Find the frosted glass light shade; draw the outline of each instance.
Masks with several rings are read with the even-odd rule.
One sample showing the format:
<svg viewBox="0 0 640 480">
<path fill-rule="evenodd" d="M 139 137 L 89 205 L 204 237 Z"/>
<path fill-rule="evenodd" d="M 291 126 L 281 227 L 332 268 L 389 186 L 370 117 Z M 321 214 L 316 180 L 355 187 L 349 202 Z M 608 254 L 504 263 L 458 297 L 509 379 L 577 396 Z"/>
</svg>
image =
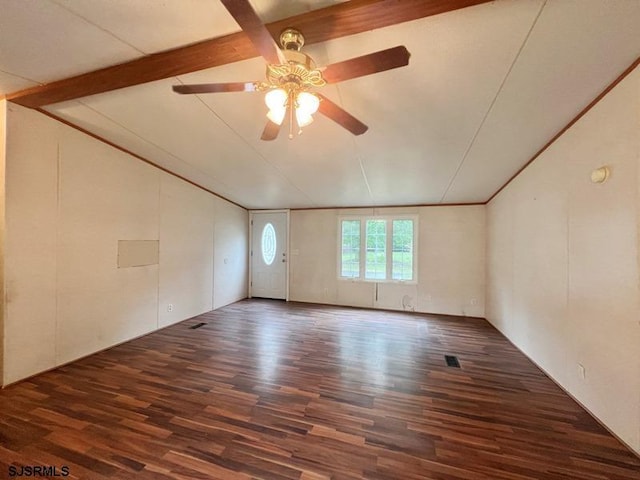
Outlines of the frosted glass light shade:
<svg viewBox="0 0 640 480">
<path fill-rule="evenodd" d="M 265 102 L 267 106 L 270 110 L 277 110 L 281 109 L 284 110 L 288 97 L 287 93 L 282 89 L 279 88 L 268 91 L 265 96 Z"/>
<path fill-rule="evenodd" d="M 298 126 L 301 128 L 305 127 L 309 125 L 313 122 L 313 118 L 311 114 L 306 112 L 299 108 L 296 111 L 296 118 Z"/>
<path fill-rule="evenodd" d="M 301 92 L 297 95 L 296 102 L 296 110 L 310 116 L 318 110 L 320 101 L 317 96 L 308 92 Z"/>
<path fill-rule="evenodd" d="M 276 125 L 281 125 L 284 119 L 286 112 L 286 107 L 282 106 L 281 107 L 275 108 L 270 109 L 268 113 L 267 114 L 267 118 L 274 123 L 278 124 Z"/>
<path fill-rule="evenodd" d="M 267 116 L 269 120 L 278 125 L 283 123 L 288 107 L 295 107 L 296 120 L 299 127 L 305 127 L 313 122 L 312 114 L 318 110 L 320 101 L 316 95 L 304 91 L 297 94 L 295 100 L 295 105 L 288 105 L 289 101 L 289 97 L 288 92 L 281 88 L 277 88 L 268 91 L 265 96 L 265 102 L 269 109 Z"/>
</svg>

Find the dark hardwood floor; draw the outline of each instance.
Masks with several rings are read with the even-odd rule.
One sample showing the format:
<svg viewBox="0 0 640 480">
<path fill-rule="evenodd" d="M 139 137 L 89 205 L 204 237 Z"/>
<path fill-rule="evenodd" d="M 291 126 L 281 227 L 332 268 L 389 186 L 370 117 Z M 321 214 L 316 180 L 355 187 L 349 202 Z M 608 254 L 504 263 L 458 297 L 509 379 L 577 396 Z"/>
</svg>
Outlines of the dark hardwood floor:
<svg viewBox="0 0 640 480">
<path fill-rule="evenodd" d="M 68 467 L 69 478 L 106 479 L 243 479 L 500 480 L 623 480 L 640 479 L 640 461 L 576 404 L 485 321 L 247 299 L 6 388 L 0 394 L 0 478 L 30 466 Z M 461 368 L 447 367 L 444 355 L 457 355 Z"/>
</svg>

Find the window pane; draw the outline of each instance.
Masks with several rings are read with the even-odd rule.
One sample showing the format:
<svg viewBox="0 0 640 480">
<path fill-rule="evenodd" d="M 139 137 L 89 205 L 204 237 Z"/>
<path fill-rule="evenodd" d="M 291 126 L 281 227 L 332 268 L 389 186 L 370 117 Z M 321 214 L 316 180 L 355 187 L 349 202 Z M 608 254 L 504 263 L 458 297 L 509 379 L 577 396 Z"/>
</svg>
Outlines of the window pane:
<svg viewBox="0 0 640 480">
<path fill-rule="evenodd" d="M 392 280 L 413 280 L 413 241 L 414 237 L 413 232 L 414 228 L 414 224 L 413 220 L 393 220 L 392 225 Z"/>
<path fill-rule="evenodd" d="M 342 220 L 341 260 L 341 277 L 360 277 L 360 220 Z"/>
<path fill-rule="evenodd" d="M 263 260 L 266 265 L 271 265 L 275 259 L 276 251 L 276 236 L 274 228 L 271 223 L 267 223 L 264 228 L 262 233 L 261 244 L 262 256 Z"/>
<path fill-rule="evenodd" d="M 386 220 L 366 220 L 366 254 L 365 279 L 386 279 Z"/>
</svg>

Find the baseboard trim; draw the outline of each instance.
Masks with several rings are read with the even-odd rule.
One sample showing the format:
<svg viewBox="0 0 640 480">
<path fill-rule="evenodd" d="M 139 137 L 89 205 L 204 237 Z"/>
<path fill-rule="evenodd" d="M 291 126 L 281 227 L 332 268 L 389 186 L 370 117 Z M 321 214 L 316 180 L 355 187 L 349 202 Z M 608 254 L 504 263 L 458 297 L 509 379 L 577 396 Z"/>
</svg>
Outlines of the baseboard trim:
<svg viewBox="0 0 640 480">
<path fill-rule="evenodd" d="M 535 366 L 557 386 L 576 403 L 584 410 L 601 426 L 610 434 L 623 445 L 635 456 L 640 460 L 640 452 L 637 451 L 617 434 L 577 398 L 542 367 L 529 355 L 525 352 L 500 330 L 497 326 L 487 319 L 485 319 L 489 325 L 490 325 L 498 332 L 515 348 L 521 353 Z"/>
<path fill-rule="evenodd" d="M 315 305 L 319 305 L 379 311 L 386 311 L 394 313 L 419 314 L 461 319 L 482 320 L 486 322 L 499 333 L 515 348 L 523 355 L 537 368 L 585 411 L 600 425 L 617 440 L 623 445 L 635 456 L 640 459 L 640 452 L 635 450 L 624 440 L 618 435 L 568 390 L 509 338 L 494 324 L 485 317 L 474 317 L 446 314 L 426 312 L 385 309 L 370 307 L 361 307 L 298 301 L 291 301 L 291 303 L 297 303 Z"/>
<path fill-rule="evenodd" d="M 412 310 L 405 310 L 386 308 L 379 308 L 372 306 L 358 306 L 329 303 L 316 302 L 297 300 L 293 300 L 289 299 L 287 303 L 328 306 L 344 308 L 365 310 L 380 311 L 394 313 L 398 313 L 435 316 L 442 317 L 448 317 L 460 319 L 481 320 L 488 321 L 483 317 L 472 316 L 441 313 Z"/>
<path fill-rule="evenodd" d="M 216 310 L 223 307 L 217 307 L 217 308 L 167 325 L 157 328 L 128 339 L 100 349 L 93 352 L 59 364 L 38 372 L 29 375 L 23 378 L 18 379 L 5 384 L 0 384 L 0 390 L 4 389 L 8 387 L 28 380 L 35 377 L 57 369 L 81 360 L 90 356 L 107 351 L 111 349 L 135 340 L 165 329 L 194 319 L 202 315 Z M 244 300 L 246 297 L 243 298 L 229 304 L 228 305 Z"/>
</svg>

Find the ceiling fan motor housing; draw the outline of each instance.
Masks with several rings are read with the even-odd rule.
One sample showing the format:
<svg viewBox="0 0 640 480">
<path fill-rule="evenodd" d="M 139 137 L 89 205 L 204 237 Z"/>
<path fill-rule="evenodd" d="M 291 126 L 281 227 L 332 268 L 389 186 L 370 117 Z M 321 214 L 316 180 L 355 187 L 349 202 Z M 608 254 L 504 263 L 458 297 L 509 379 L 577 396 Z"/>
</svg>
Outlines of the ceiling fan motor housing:
<svg viewBox="0 0 640 480">
<path fill-rule="evenodd" d="M 282 86 L 285 84 L 296 84 L 299 89 L 307 89 L 324 86 L 326 83 L 322 76 L 321 72 L 317 69 L 314 61 L 306 54 L 293 50 L 283 50 L 287 63 L 283 64 L 267 64 L 266 75 L 269 85 L 277 87 Z"/>
<path fill-rule="evenodd" d="M 291 28 L 287 28 L 281 33 L 280 38 L 280 43 L 282 47 L 285 51 L 291 51 L 291 50 L 299 52 L 304 44 L 304 37 L 301 32 L 295 29 Z"/>
</svg>

